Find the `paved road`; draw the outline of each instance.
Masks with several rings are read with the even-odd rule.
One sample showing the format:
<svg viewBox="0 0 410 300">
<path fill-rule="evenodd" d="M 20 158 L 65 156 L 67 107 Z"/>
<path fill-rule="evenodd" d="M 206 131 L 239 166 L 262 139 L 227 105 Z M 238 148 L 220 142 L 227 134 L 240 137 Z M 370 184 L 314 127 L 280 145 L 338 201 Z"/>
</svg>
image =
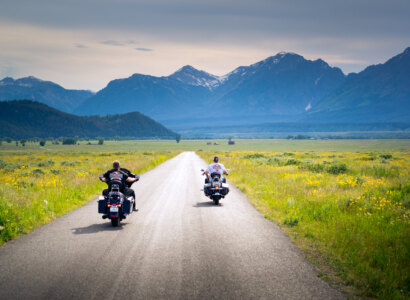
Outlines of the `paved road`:
<svg viewBox="0 0 410 300">
<path fill-rule="evenodd" d="M 0 248 L 0 299 L 230 299 L 343 299 L 342 295 L 318 278 L 314 267 L 306 261 L 301 253 L 278 227 L 263 218 L 251 205 L 243 194 L 232 188 L 229 197 L 221 201 L 221 206 L 215 206 L 201 193 L 202 179 L 199 170 L 206 165 L 194 152 L 185 152 L 143 175 L 140 182 L 134 185 L 140 211 L 126 219 L 121 227 L 115 229 L 97 213 L 96 200 L 17 240 L 12 241 Z"/>
</svg>

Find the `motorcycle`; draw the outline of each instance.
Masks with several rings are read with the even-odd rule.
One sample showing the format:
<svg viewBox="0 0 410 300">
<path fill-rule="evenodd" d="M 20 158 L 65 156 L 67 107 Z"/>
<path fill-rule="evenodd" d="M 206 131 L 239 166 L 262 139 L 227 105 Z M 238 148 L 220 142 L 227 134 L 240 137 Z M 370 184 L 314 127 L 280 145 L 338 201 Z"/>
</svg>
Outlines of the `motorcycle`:
<svg viewBox="0 0 410 300">
<path fill-rule="evenodd" d="M 103 214 L 103 219 L 109 218 L 111 221 L 112 226 L 117 227 L 123 219 L 125 219 L 128 215 L 132 213 L 135 200 L 133 196 L 126 196 L 120 191 L 120 187 L 121 183 L 114 182 L 109 182 L 109 189 L 108 196 L 99 196 L 98 203 L 98 213 Z"/>
<path fill-rule="evenodd" d="M 229 188 L 226 183 L 226 179 L 220 177 L 222 176 L 218 173 L 211 173 L 210 176 L 210 180 L 206 179 L 204 189 L 203 189 L 205 196 L 209 197 L 214 203 L 215 205 L 219 205 L 219 203 L 220 199 L 225 198 L 225 197 L 229 192 Z M 202 175 L 205 175 L 205 171 L 201 168 Z M 231 169 L 226 170 L 229 172 L 230 170 Z"/>
</svg>

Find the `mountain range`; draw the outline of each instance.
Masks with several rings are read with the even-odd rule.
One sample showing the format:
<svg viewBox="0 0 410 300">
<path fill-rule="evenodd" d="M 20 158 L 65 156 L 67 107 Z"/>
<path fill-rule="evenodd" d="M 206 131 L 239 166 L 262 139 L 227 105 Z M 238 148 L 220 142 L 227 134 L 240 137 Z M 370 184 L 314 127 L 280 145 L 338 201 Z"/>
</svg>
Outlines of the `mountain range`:
<svg viewBox="0 0 410 300">
<path fill-rule="evenodd" d="M 363 122 L 363 120 L 380 121 L 410 121 L 410 46 L 402 53 L 390 59 L 385 63 L 368 67 L 358 74 L 353 73 L 348 75 L 343 85 L 327 96 L 321 99 L 317 104 L 309 113 L 307 119 L 310 119 L 327 121 L 342 117 L 352 122 Z"/>
<path fill-rule="evenodd" d="M 0 100 L 15 100 L 28 99 L 46 104 L 50 106 L 66 112 L 70 112 L 83 102 L 85 100 L 93 96 L 94 92 L 83 90 L 73 90 L 65 89 L 59 85 L 50 81 L 44 81 L 31 76 L 14 80 L 13 78 L 7 77 L 0 81 Z"/>
<path fill-rule="evenodd" d="M 205 119 L 205 123 L 210 112 L 216 112 L 239 123 L 244 117 L 269 120 L 273 118 L 286 118 L 303 113 L 318 102 L 323 97 L 340 87 L 344 82 L 345 76 L 340 69 L 331 67 L 322 60 L 311 61 L 293 53 L 280 53 L 253 65 L 238 68 L 224 76 L 216 76 L 203 71 L 197 70 L 191 66 L 186 66 L 169 76 L 157 77 L 139 74 L 135 74 L 128 78 L 111 81 L 106 87 L 82 103 L 73 113 L 84 115 L 95 114 L 104 115 L 108 113 L 122 113 L 127 111 L 138 110 L 160 121 L 171 123 L 177 121 L 187 123 L 191 119 Z"/>
<path fill-rule="evenodd" d="M 196 69 L 191 66 L 185 66 L 169 76 L 158 77 L 136 73 L 128 78 L 112 80 L 106 87 L 94 94 L 88 91 L 70 91 L 49 82 L 39 81 L 37 85 L 32 77 L 15 80 L 7 77 L 0 82 L 0 100 L 26 98 L 42 102 L 65 111 L 84 116 L 117 114 L 138 111 L 158 121 L 175 130 L 205 126 L 260 124 L 283 122 L 300 122 L 304 123 L 319 122 L 409 122 L 410 108 L 410 47 L 405 51 L 382 64 L 370 66 L 361 72 L 346 75 L 338 68 L 330 66 L 322 60 L 308 60 L 298 54 L 282 52 L 249 66 L 242 66 L 223 76 L 218 76 Z M 60 92 L 50 92 L 45 83 L 49 84 L 51 90 Z M 31 86 L 25 87 L 30 78 Z M 77 96 L 68 97 L 78 92 Z"/>
<path fill-rule="evenodd" d="M 106 138 L 123 137 L 143 139 L 152 138 L 170 139 L 175 138 L 176 134 L 150 118 L 137 112 L 133 112 L 119 115 L 83 117 L 65 113 L 41 103 L 27 100 L 0 101 L 0 137 L 10 137 L 14 139 L 29 138 L 33 137 L 44 138 L 72 137 L 76 136 L 86 138 L 91 138 L 102 137 Z"/>
</svg>

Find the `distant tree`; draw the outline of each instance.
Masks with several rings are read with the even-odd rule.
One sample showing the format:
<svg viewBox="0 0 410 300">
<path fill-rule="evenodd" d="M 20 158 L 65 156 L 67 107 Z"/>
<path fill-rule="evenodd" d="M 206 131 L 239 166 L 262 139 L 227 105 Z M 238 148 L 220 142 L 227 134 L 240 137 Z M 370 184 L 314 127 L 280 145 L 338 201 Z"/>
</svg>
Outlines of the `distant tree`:
<svg viewBox="0 0 410 300">
<path fill-rule="evenodd" d="M 176 138 L 176 142 L 179 143 L 181 139 L 181 135 L 177 135 Z"/>
<path fill-rule="evenodd" d="M 12 138 L 8 137 L 5 137 L 5 141 L 8 143 L 11 143 L 12 142 Z"/>
<path fill-rule="evenodd" d="M 15 141 L 16 146 L 18 147 L 19 142 L 17 141 Z"/>
<path fill-rule="evenodd" d="M 23 138 L 20 142 L 23 147 L 24 147 L 27 141 L 24 139 Z"/>
<path fill-rule="evenodd" d="M 41 147 L 45 146 L 46 142 L 45 140 L 42 140 L 39 142 L 40 146 L 43 146 Z"/>
<path fill-rule="evenodd" d="M 0 140 L 0 147 L 2 144 L 3 140 Z"/>
<path fill-rule="evenodd" d="M 62 144 L 65 145 L 74 145 L 76 144 L 76 140 L 73 138 L 64 138 Z"/>
<path fill-rule="evenodd" d="M 98 145 L 103 145 L 104 143 L 104 139 L 102 138 L 101 137 L 98 141 Z"/>
</svg>

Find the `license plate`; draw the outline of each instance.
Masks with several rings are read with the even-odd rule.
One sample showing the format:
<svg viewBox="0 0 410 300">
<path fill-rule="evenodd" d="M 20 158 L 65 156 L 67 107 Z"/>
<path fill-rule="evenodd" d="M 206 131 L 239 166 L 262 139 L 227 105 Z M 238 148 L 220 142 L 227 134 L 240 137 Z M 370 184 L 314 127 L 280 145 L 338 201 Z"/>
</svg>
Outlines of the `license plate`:
<svg viewBox="0 0 410 300">
<path fill-rule="evenodd" d="M 118 212 L 118 207 L 115 207 L 111 206 L 110 208 L 110 212 Z"/>
</svg>

